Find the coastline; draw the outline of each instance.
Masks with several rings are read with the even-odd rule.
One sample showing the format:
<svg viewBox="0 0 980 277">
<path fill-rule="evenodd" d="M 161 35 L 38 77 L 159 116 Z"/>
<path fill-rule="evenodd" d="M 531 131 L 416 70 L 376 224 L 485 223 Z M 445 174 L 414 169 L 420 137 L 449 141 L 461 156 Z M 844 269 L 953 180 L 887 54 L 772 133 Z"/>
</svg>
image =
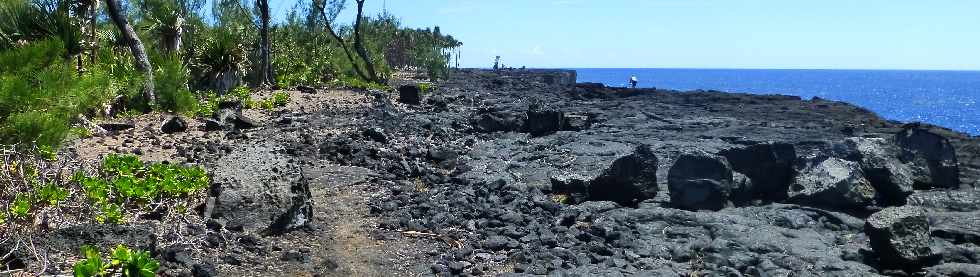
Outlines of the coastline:
<svg viewBox="0 0 980 277">
<path fill-rule="evenodd" d="M 215 184 L 186 214 L 156 218 L 135 216 L 125 225 L 106 225 L 83 221 L 54 222 L 40 240 L 50 252 L 51 272 L 68 272 L 81 243 L 109 247 L 120 243 L 152 250 L 161 261 L 160 275 L 181 276 L 189 272 L 222 276 L 259 275 L 375 276 L 549 274 L 591 276 L 628 275 L 655 276 L 743 273 L 873 276 L 888 275 L 894 264 L 876 260 L 889 254 L 871 246 L 871 235 L 863 227 L 873 215 L 904 203 L 923 207 L 936 233 L 914 229 L 947 253 L 967 254 L 920 257 L 908 272 L 944 272 L 962 264 L 978 263 L 968 254 L 980 252 L 971 242 L 973 219 L 980 213 L 980 139 L 940 128 L 884 120 L 868 110 L 842 102 L 777 95 L 762 95 L 701 91 L 686 92 L 652 89 L 623 89 L 576 83 L 572 72 L 551 70 L 501 71 L 462 69 L 423 92 L 415 80 L 399 80 L 400 92 L 318 89 L 293 92 L 285 108 L 240 111 L 254 126 L 208 131 L 204 118 L 188 121 L 187 132 L 160 133 L 161 114 L 139 117 L 132 129 L 75 141 L 65 148 L 81 162 L 95 162 L 106 153 L 137 153 L 145 159 L 204 165 Z M 874 166 L 862 157 L 878 153 L 889 166 L 909 170 L 910 178 L 933 178 L 916 183 L 884 185 L 876 181 L 868 196 L 868 178 L 858 166 Z M 954 158 L 913 154 L 915 160 L 899 160 L 902 149 L 919 149 L 918 139 L 943 144 L 942 153 L 955 154 L 957 174 L 935 170 L 918 163 Z M 282 218 L 305 221 L 303 226 L 270 232 Z M 686 193 L 710 195 L 710 201 L 686 201 Z M 29 263 L 31 255 L 17 252 L 17 258 Z M 955 175 L 955 186 L 938 180 Z M 703 192 L 687 189 L 709 184 Z M 687 163 L 700 170 L 683 170 Z"/>
</svg>

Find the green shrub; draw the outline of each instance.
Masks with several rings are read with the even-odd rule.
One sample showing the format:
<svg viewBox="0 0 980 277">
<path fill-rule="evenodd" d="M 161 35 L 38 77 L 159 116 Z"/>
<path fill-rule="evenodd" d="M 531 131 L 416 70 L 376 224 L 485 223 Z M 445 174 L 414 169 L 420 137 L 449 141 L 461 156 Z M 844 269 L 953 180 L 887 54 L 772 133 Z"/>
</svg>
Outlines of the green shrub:
<svg viewBox="0 0 980 277">
<path fill-rule="evenodd" d="M 267 110 L 270 110 L 277 107 L 283 107 L 287 105 L 289 101 L 289 94 L 285 92 L 275 92 L 272 96 L 260 102 L 260 107 Z"/>
<path fill-rule="evenodd" d="M 188 88 L 189 74 L 186 68 L 183 64 L 179 56 L 173 55 L 167 55 L 157 59 L 156 64 L 157 68 L 154 75 L 156 92 L 159 100 L 158 105 L 161 110 L 181 113 L 194 111 L 198 102 Z"/>
<path fill-rule="evenodd" d="M 108 223 L 121 224 L 123 221 L 123 212 L 122 207 L 114 203 L 102 203 L 100 209 L 101 213 L 96 216 L 96 221 L 99 223 Z"/>
<path fill-rule="evenodd" d="M 11 213 L 14 217 L 23 218 L 21 219 L 27 218 L 30 214 L 31 206 L 31 202 L 29 195 L 22 192 L 16 193 L 15 199 L 10 208 Z"/>
<path fill-rule="evenodd" d="M 133 250 L 123 245 L 117 245 L 110 254 L 110 263 L 106 263 L 103 259 L 97 248 L 87 245 L 83 245 L 81 251 L 84 258 L 74 265 L 74 276 L 79 277 L 108 276 L 112 273 L 117 271 L 124 277 L 150 277 L 155 276 L 156 272 L 159 268 L 159 262 L 151 257 L 149 251 L 139 250 Z"/>
<path fill-rule="evenodd" d="M 244 108 L 254 108 L 255 104 L 251 97 L 252 91 L 247 87 L 243 86 L 239 86 L 229 91 L 230 92 L 226 95 L 232 99 L 237 100 L 241 102 Z"/>
<path fill-rule="evenodd" d="M 89 245 L 82 245 L 81 251 L 84 258 L 76 263 L 73 268 L 75 277 L 84 277 L 107 276 L 110 265 L 104 262 L 97 248 Z"/>
<path fill-rule="evenodd" d="M 208 117 L 212 116 L 217 109 L 219 103 L 219 99 L 217 95 L 214 91 L 208 91 L 202 95 L 203 97 L 200 102 L 196 111 L 195 114 L 200 117 Z"/>
<path fill-rule="evenodd" d="M 58 186 L 54 184 L 48 184 L 41 187 L 40 188 L 37 193 L 40 201 L 49 205 L 53 206 L 58 204 L 58 203 L 67 199 L 69 193 L 67 189 Z"/>
</svg>

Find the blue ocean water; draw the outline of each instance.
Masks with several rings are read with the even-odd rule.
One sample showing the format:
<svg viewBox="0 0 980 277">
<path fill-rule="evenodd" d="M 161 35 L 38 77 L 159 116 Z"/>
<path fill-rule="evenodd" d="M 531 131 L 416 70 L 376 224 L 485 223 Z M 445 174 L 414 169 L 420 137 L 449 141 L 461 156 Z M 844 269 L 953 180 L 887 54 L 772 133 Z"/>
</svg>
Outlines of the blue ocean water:
<svg viewBox="0 0 980 277">
<path fill-rule="evenodd" d="M 634 73 L 639 79 L 639 87 L 652 87 L 681 90 L 709 89 L 732 92 L 793 95 L 808 99 L 815 97 L 843 101 L 858 105 L 873 111 L 885 118 L 907 122 L 918 121 L 930 123 L 975 135 L 980 135 L 980 71 L 925 71 L 903 70 L 785 70 L 755 69 L 576 69 L 579 82 L 595 82 L 618 87 L 626 86 L 628 77 Z"/>
</svg>

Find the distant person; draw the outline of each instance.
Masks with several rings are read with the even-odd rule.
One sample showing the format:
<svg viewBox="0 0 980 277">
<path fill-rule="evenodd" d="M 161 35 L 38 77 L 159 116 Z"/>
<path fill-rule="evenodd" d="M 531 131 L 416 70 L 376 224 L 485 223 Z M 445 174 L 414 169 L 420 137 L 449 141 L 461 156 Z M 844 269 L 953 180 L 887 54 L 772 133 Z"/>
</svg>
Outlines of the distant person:
<svg viewBox="0 0 980 277">
<path fill-rule="evenodd" d="M 631 75 L 629 79 L 629 84 L 630 88 L 636 88 L 638 83 L 638 79 L 635 75 Z"/>
<path fill-rule="evenodd" d="M 494 71 L 495 71 L 501 68 L 500 66 L 501 66 L 500 62 L 501 56 L 496 56 L 495 59 L 494 65 L 493 67 Z"/>
</svg>

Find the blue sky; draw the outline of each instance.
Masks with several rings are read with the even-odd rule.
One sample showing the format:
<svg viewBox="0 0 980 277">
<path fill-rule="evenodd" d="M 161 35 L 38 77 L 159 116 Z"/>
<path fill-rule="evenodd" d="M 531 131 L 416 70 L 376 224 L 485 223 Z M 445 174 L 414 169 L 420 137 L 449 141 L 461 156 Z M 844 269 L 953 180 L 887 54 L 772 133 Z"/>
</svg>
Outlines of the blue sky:
<svg viewBox="0 0 980 277">
<path fill-rule="evenodd" d="M 465 67 L 486 67 L 492 64 L 493 56 L 500 55 L 507 66 L 550 67 L 645 67 L 668 68 L 817 68 L 840 69 L 931 69 L 980 70 L 980 0 L 823 0 L 817 1 L 795 0 L 384 0 L 367 0 L 366 13 L 377 14 L 385 6 L 408 26 L 419 27 L 439 25 L 445 33 L 452 34 L 463 43 L 461 62 Z M 297 0 L 272 1 L 273 14 L 285 14 Z M 354 1 L 350 1 L 347 11 L 338 19 L 349 23 L 353 19 Z"/>
</svg>

